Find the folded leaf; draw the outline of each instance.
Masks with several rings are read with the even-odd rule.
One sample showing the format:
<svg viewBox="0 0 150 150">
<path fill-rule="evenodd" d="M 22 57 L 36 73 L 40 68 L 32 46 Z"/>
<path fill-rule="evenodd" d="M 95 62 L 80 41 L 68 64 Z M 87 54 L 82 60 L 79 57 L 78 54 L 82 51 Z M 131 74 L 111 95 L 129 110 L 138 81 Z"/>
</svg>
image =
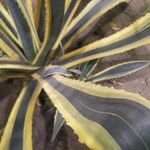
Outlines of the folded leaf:
<svg viewBox="0 0 150 150">
<path fill-rule="evenodd" d="M 67 124 L 72 127 L 74 131 L 79 137 L 79 141 L 86 144 L 90 149 L 97 150 L 121 150 L 119 149 L 127 150 L 132 149 L 141 150 L 146 150 L 150 149 L 150 102 L 139 95 L 112 88 L 104 87 L 101 86 L 74 80 L 58 75 L 57 75 L 43 79 L 39 74 L 32 75 L 38 80 L 54 104 L 65 119 Z"/>
<path fill-rule="evenodd" d="M 51 76 L 55 74 L 60 74 L 64 76 L 68 76 L 66 77 L 72 76 L 71 72 L 66 69 L 65 68 L 61 66 L 57 66 L 53 65 L 54 66 L 51 65 L 50 65 L 46 66 L 46 67 L 39 70 L 40 74 L 41 72 L 42 77 L 44 77 L 44 78 L 48 76 Z"/>
<path fill-rule="evenodd" d="M 52 137 L 51 141 L 53 142 L 55 139 L 58 133 L 62 127 L 65 122 L 64 118 L 62 116 L 58 111 L 58 109 L 55 114 L 54 120 L 54 124 Z"/>
<path fill-rule="evenodd" d="M 90 75 L 97 65 L 99 60 L 91 60 L 91 61 L 81 64 L 80 69 L 81 73 L 82 72 L 79 78 L 79 80 L 84 80 L 85 79 Z"/>
</svg>

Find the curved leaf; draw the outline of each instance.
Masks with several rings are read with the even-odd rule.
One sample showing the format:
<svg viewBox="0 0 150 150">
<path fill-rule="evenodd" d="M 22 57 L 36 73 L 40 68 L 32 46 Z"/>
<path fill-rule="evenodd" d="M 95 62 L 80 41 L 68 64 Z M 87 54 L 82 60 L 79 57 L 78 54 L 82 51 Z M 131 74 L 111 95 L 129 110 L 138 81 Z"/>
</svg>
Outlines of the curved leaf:
<svg viewBox="0 0 150 150">
<path fill-rule="evenodd" d="M 124 29 L 110 36 L 97 41 L 93 43 L 87 45 L 62 56 L 59 63 L 62 65 L 63 65 L 68 68 L 72 67 L 81 63 L 91 60 L 104 57 L 113 55 L 125 52 L 138 47 L 148 44 L 150 44 L 150 12 L 143 17 L 135 22 Z"/>
<path fill-rule="evenodd" d="M 25 0 L 26 9 L 27 9 L 29 16 L 30 14 L 30 19 L 32 19 L 32 24 L 34 21 L 34 8 L 32 7 L 36 4 L 33 4 L 33 1 L 34 0 Z M 34 3 L 36 3 L 36 1 L 34 1 Z"/>
<path fill-rule="evenodd" d="M 28 84 L 24 85 L 17 99 L 15 104 L 14 105 L 12 109 L 7 122 L 2 135 L 0 142 L 0 149 L 3 150 L 7 150 L 9 149 L 9 145 L 10 143 L 12 133 L 14 124 L 15 124 L 15 119 L 16 119 L 19 108 L 23 100 L 23 96 L 24 97 L 27 90 L 27 85 Z"/>
<path fill-rule="evenodd" d="M 86 81 L 91 81 L 95 83 L 100 81 L 116 78 L 128 75 L 137 71 L 144 68 L 145 67 L 150 65 L 150 62 L 148 61 L 128 61 L 130 62 L 121 63 L 117 65 L 115 65 L 106 69 L 102 71 L 100 71 L 100 72 L 90 76 Z"/>
<path fill-rule="evenodd" d="M 45 3 L 42 5 L 45 5 L 45 32 L 42 45 L 41 50 L 42 51 L 45 47 L 49 40 L 49 35 L 51 30 L 51 26 L 52 22 L 51 23 L 52 19 L 52 18 L 51 14 L 52 16 L 51 12 L 52 14 L 51 9 L 51 5 L 49 0 L 45 0 Z"/>
<path fill-rule="evenodd" d="M 5 78 L 5 79 L 9 78 L 10 79 L 15 78 L 16 79 L 21 78 L 26 79 L 24 78 L 29 78 L 29 76 L 25 73 L 12 72 L 8 71 L 0 71 L 0 78 Z"/>
<path fill-rule="evenodd" d="M 64 14 L 65 0 L 51 0 L 50 5 L 51 10 L 52 12 L 51 11 L 52 16 L 51 29 L 52 29 L 48 36 L 48 40 L 49 39 L 44 48 L 41 49 L 34 61 L 34 65 L 35 64 L 41 65 L 44 64 L 48 55 L 50 51 L 54 45 L 56 41 L 57 40 L 62 28 L 62 26 Z"/>
<path fill-rule="evenodd" d="M 116 1 L 108 0 L 91 0 L 87 5 L 79 14 L 79 15 L 72 20 L 67 29 L 63 42 L 64 48 L 67 49 L 78 35 L 86 29 L 90 24 L 103 15 L 108 11 L 113 8 L 119 4 L 123 2 L 128 2 L 131 0 L 114 0 Z"/>
<path fill-rule="evenodd" d="M 21 11 L 21 10 L 18 5 L 17 2 L 18 1 L 6 0 L 5 0 L 7 7 L 9 10 L 12 16 L 16 26 L 19 36 L 20 39 L 23 47 L 23 51 L 25 55 L 28 59 L 28 60 L 32 61 L 34 59 L 35 55 L 34 42 L 33 44 L 32 36 L 30 30 L 30 29 L 24 16 Z"/>
<path fill-rule="evenodd" d="M 74 131 L 79 137 L 79 141 L 86 144 L 90 148 L 94 150 L 105 150 L 103 149 L 112 150 L 121 150 L 119 149 L 127 150 L 132 149 L 141 150 L 146 150 L 150 149 L 150 102 L 139 95 L 112 88 L 104 87 L 95 85 L 90 83 L 86 83 L 79 81 L 73 80 L 57 75 L 43 79 L 39 74 L 32 75 L 39 81 L 44 89 L 59 111 L 65 119 L 67 124 L 72 127 Z"/>
<path fill-rule="evenodd" d="M 37 25 L 36 23 L 37 30 L 39 37 L 40 40 L 43 45 L 43 41 L 45 36 L 46 28 L 46 24 L 47 20 L 46 19 L 47 17 L 45 5 L 45 0 L 42 0 L 42 2 L 41 6 L 38 11 L 39 11 L 39 20 Z"/>
<path fill-rule="evenodd" d="M 9 28 L 9 26 L 7 26 L 5 22 L 0 18 L 0 29 L 1 27 L 0 31 L 1 30 L 7 35 L 12 39 L 10 40 L 12 40 L 17 43 L 20 47 L 22 46 L 20 42 L 17 38 Z"/>
<path fill-rule="evenodd" d="M 65 0 L 65 9 L 64 14 L 65 14 L 69 7 L 72 0 Z"/>
<path fill-rule="evenodd" d="M 2 4 L 0 2 L 0 13 L 4 18 L 5 16 L 5 18 L 14 30 L 17 32 L 17 30 L 14 22 L 11 16 Z"/>
<path fill-rule="evenodd" d="M 38 29 L 39 25 L 40 15 L 41 11 L 41 7 L 42 7 L 44 1 L 42 0 L 37 0 L 39 1 L 36 0 L 34 3 L 34 7 L 33 12 L 34 20 L 36 29 Z"/>
<path fill-rule="evenodd" d="M 14 125 L 11 136 L 9 148 L 11 150 L 22 150 L 20 149 L 26 150 L 27 146 L 29 150 L 32 150 L 32 126 L 33 110 L 35 106 L 39 93 L 40 92 L 35 90 L 37 87 L 37 82 L 35 81 L 30 81 L 28 85 L 25 94 L 22 98 L 22 102 L 19 107 L 16 118 L 15 119 Z M 26 140 L 27 134 L 27 132 L 29 137 Z M 29 111 L 31 116 L 26 116 L 27 114 L 29 115 Z M 29 124 L 27 126 L 27 119 Z M 28 126 L 28 131 L 27 129 Z M 26 145 L 27 144 L 29 145 Z"/>
<path fill-rule="evenodd" d="M 0 59 L 0 70 L 2 71 L 3 70 L 8 71 L 12 72 L 10 71 L 15 72 L 21 72 L 26 73 L 24 72 L 28 73 L 33 72 L 39 69 L 39 67 L 37 66 L 32 66 L 29 64 L 24 62 L 18 61 L 14 61 L 6 59 Z"/>
<path fill-rule="evenodd" d="M 6 36 L 3 32 L 3 30 L 2 32 L 0 28 L 0 49 L 8 55 L 8 57 L 12 58 L 10 59 L 15 59 L 16 60 L 20 59 L 20 55 L 19 57 L 20 54 L 23 59 L 24 59 L 24 57 L 20 52 L 14 43 L 7 37 Z"/>
<path fill-rule="evenodd" d="M 64 13 L 63 26 L 61 32 L 56 42 L 53 47 L 53 50 L 51 55 L 53 56 L 53 54 L 58 46 L 59 46 L 60 43 L 65 34 L 69 24 L 75 13 L 81 1 L 82 0 L 75 1 L 77 0 L 72 0 L 70 3 L 70 4 L 65 14 Z"/>
<path fill-rule="evenodd" d="M 39 96 L 42 90 L 42 88 L 38 83 L 34 89 L 32 96 L 30 99 L 26 112 L 25 117 L 24 123 L 24 127 L 23 131 L 20 129 L 21 132 L 23 132 L 23 150 L 31 150 L 35 149 L 33 147 L 33 140 L 31 139 L 33 139 L 32 135 L 33 137 L 33 132 L 32 128 L 33 124 L 33 115 L 36 104 Z M 22 120 L 18 120 L 19 125 L 20 123 L 20 121 Z M 15 148 L 14 150 L 16 150 Z M 20 150 L 19 148 L 18 150 Z"/>
<path fill-rule="evenodd" d="M 33 112 L 39 95 L 41 91 L 41 87 L 38 85 L 36 81 L 32 81 L 30 82 L 25 84 L 17 100 L 16 101 L 10 114 L 1 139 L 0 144 L 0 149 L 3 150 L 27 150 L 31 150 L 33 149 L 32 142 L 32 128 Z"/>
<path fill-rule="evenodd" d="M 10 58 L 16 60 L 20 60 L 20 59 L 26 62 L 28 62 L 27 58 L 24 56 L 24 54 L 20 48 L 7 36 L 6 36 L 4 32 L 0 29 L 0 46 L 1 50 L 5 52 L 8 56 Z"/>
<path fill-rule="evenodd" d="M 88 77 L 93 71 L 97 65 L 99 60 L 93 60 L 89 61 L 83 64 L 81 64 L 80 69 L 81 73 L 82 72 L 79 78 L 79 80 L 83 80 L 87 78 L 88 78 Z"/>
<path fill-rule="evenodd" d="M 28 3 L 24 3 L 26 2 L 23 0 L 16 0 L 17 3 L 19 7 L 21 12 L 23 15 L 23 16 L 26 20 L 27 24 L 29 27 L 32 37 L 32 38 L 34 42 L 32 43 L 36 45 L 36 47 L 34 49 L 36 54 L 37 50 L 38 52 L 40 48 L 40 42 L 36 29 L 34 20 L 33 15 L 32 11 L 31 13 L 32 9 L 31 11 L 32 6 L 29 7 L 30 3 L 29 5 L 29 0 Z"/>
</svg>

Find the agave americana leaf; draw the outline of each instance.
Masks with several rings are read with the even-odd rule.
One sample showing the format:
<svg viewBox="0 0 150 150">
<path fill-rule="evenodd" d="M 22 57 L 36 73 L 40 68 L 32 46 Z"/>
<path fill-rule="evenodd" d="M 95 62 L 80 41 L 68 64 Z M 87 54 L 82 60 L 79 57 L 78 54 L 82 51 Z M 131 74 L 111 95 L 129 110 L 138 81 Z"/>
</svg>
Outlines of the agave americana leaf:
<svg viewBox="0 0 150 150">
<path fill-rule="evenodd" d="M 51 27 L 53 30 L 52 29 L 48 36 L 48 40 L 46 44 L 45 45 L 42 50 L 41 49 L 34 61 L 34 65 L 36 62 L 36 64 L 41 65 L 44 63 L 45 63 L 47 56 L 51 49 L 55 43 L 61 31 L 62 27 L 63 20 L 64 14 L 65 0 L 52 0 L 50 4 L 50 8 L 53 10 L 51 10 L 52 18 L 52 23 Z"/>
<path fill-rule="evenodd" d="M 30 9 L 27 8 L 30 8 L 26 6 L 30 6 L 26 4 L 24 0 L 16 0 L 17 3 L 22 13 L 26 20 L 27 24 L 28 25 L 31 32 L 32 38 L 36 46 L 34 49 L 36 54 L 37 50 L 38 52 L 40 48 L 40 42 L 36 29 L 34 21 L 33 14 L 32 15 Z"/>
<path fill-rule="evenodd" d="M 51 11 L 51 5 L 49 0 L 45 0 L 45 4 L 44 2 L 45 6 L 44 4 L 45 8 L 45 32 L 42 45 L 41 50 L 42 51 L 45 47 L 49 40 L 49 35 L 51 31 L 51 27 L 52 23 L 51 25 L 52 21 L 51 23 L 52 19 L 52 13 L 51 15 L 52 11 L 51 13 L 52 9 Z M 42 15 L 41 17 L 43 17 Z"/>
<path fill-rule="evenodd" d="M 38 86 L 36 81 L 33 81 L 29 83 L 25 83 L 14 105 L 10 114 L 0 141 L 0 149 L 3 150 L 18 150 L 25 149 L 23 150 L 29 149 L 27 150 L 32 150 L 32 127 L 33 111 L 38 97 L 41 91 L 41 87 L 39 85 Z"/>
<path fill-rule="evenodd" d="M 20 61 L 14 61 L 7 59 L 0 59 L 0 68 L 1 72 L 2 70 L 6 71 L 19 72 L 28 73 L 33 72 L 39 69 L 39 67 L 37 66 L 31 66 L 30 64 Z"/>
<path fill-rule="evenodd" d="M 83 80 L 87 78 L 88 78 L 88 77 L 93 71 L 97 65 L 99 61 L 97 58 L 96 60 L 92 60 L 82 64 L 81 63 L 80 70 L 82 72 L 80 76 L 79 80 Z"/>
<path fill-rule="evenodd" d="M 32 128 L 33 124 L 33 115 L 34 109 L 40 94 L 42 90 L 42 87 L 37 83 L 36 82 L 36 86 L 35 88 L 32 96 L 30 100 L 29 101 L 29 102 L 25 116 L 24 125 L 24 130 L 22 131 L 20 127 L 20 132 L 23 132 L 23 150 L 29 149 L 27 150 L 33 150 L 33 142 L 32 138 L 33 140 L 32 136 L 33 132 Z M 20 120 L 18 120 L 18 125 L 20 122 Z"/>
<path fill-rule="evenodd" d="M 24 56 L 22 52 L 16 45 L 17 44 L 14 44 L 12 40 L 7 36 L 6 36 L 2 30 L 0 28 L 0 44 L 1 42 L 0 46 L 1 50 L 5 52 L 8 56 L 9 57 L 12 59 L 13 59 L 17 60 L 21 58 L 22 59 L 26 61 L 27 61 L 26 57 Z"/>
<path fill-rule="evenodd" d="M 34 19 L 34 8 L 32 7 L 36 4 L 34 4 L 33 5 L 33 0 L 25 0 L 25 5 L 31 20 L 32 20 L 32 22 L 35 26 Z M 37 3 L 36 0 L 34 3 Z"/>
<path fill-rule="evenodd" d="M 25 18 L 25 17 L 22 12 L 20 7 L 18 5 L 17 1 L 7 0 L 5 0 L 6 4 L 7 4 L 7 8 L 8 8 L 12 16 L 16 26 L 18 33 L 20 39 L 23 47 L 23 51 L 28 60 L 31 61 L 34 59 L 35 55 L 35 49 L 34 44 L 32 38 L 32 37 L 29 26 L 26 19 Z"/>
<path fill-rule="evenodd" d="M 60 75 L 55 75 L 50 77 L 44 78 L 38 74 L 34 74 L 33 77 L 37 79 L 40 83 L 56 107 L 65 119 L 67 124 L 71 127 L 78 136 L 81 143 L 85 143 L 90 149 L 97 150 L 105 150 L 103 149 L 112 150 L 127 150 L 132 149 L 141 150 L 148 150 L 150 147 L 150 101 L 144 98 L 139 95 L 112 88 L 96 85 L 89 83 L 85 83 L 80 81 L 69 79 Z"/>
<path fill-rule="evenodd" d="M 136 21 L 132 24 L 120 31 L 110 36 L 97 41 L 93 43 L 89 44 L 62 56 L 59 63 L 62 65 L 63 65 L 68 68 L 72 67 L 81 63 L 91 60 L 104 57 L 113 55 L 125 52 L 138 47 L 148 44 L 150 44 L 150 13 L 147 13 L 145 16 L 140 19 Z"/>
<path fill-rule="evenodd" d="M 70 5 L 73 0 L 66 0 L 65 3 L 65 8 L 64 15 L 68 9 Z"/>
<path fill-rule="evenodd" d="M 53 142 L 55 139 L 58 133 L 62 127 L 65 122 L 64 118 L 62 116 L 57 109 L 55 114 L 54 121 L 54 125 L 53 130 L 52 137 L 51 141 Z"/>
<path fill-rule="evenodd" d="M 51 23 L 47 20 L 52 18 L 50 17 L 52 16 L 48 17 L 50 11 L 49 10 L 47 15 L 46 6 L 49 6 L 47 7 L 48 9 L 50 5 L 45 5 L 45 0 L 42 0 L 41 5 L 41 7 L 40 5 L 38 10 L 39 12 L 39 16 L 37 16 L 35 17 L 39 19 L 37 20 L 35 20 L 35 22 L 36 26 L 40 41 L 41 41 L 42 45 L 41 48 L 43 45 L 44 38 L 46 34 L 45 35 L 46 29 L 46 28 L 50 27 L 49 29 L 51 29 L 50 24 L 51 26 Z M 35 8 L 37 9 L 36 6 L 35 4 Z M 48 24 L 48 26 L 45 25 Z M 40 2 L 39 0 L 39 2 L 38 5 Z M 48 34 L 49 36 L 49 31 Z M 37 22 L 38 20 L 38 24 Z M 36 16 L 36 13 L 35 14 Z"/>
<path fill-rule="evenodd" d="M 31 12 L 31 10 L 33 11 L 33 17 L 34 17 L 35 26 L 37 30 L 39 26 L 39 20 L 40 20 L 40 12 L 41 12 L 41 8 L 43 4 L 43 0 L 39 0 L 34 2 L 34 8 L 33 9 L 29 8 Z M 27 1 L 31 1 L 31 0 L 27 0 Z M 29 4 L 29 7 L 30 7 L 30 4 Z M 29 2 L 29 3 L 31 3 Z"/>
<path fill-rule="evenodd" d="M 26 91 L 27 91 L 27 85 L 23 85 L 25 86 L 23 87 L 21 92 L 18 97 L 18 99 L 17 99 L 15 104 L 12 109 L 11 114 L 10 114 L 4 130 L 0 141 L 0 149 L 2 150 L 6 149 L 4 150 L 7 150 L 9 149 L 10 139 L 11 141 L 11 136 L 13 128 L 15 121 L 15 119 L 16 117 L 20 106 Z"/>
<path fill-rule="evenodd" d="M 0 18 L 0 29 L 7 35 L 12 39 L 10 40 L 12 40 L 17 43 L 20 47 L 22 46 L 20 42 L 17 38 L 9 28 L 9 26 L 7 26 L 5 22 Z"/>
<path fill-rule="evenodd" d="M 85 30 L 89 25 L 104 14 L 108 11 L 113 8 L 119 4 L 123 2 L 128 2 L 131 0 L 114 0 L 116 1 L 108 0 L 92 0 L 92 1 L 87 4 L 87 5 L 78 16 L 74 18 L 71 22 L 68 27 L 63 41 L 64 49 L 67 49 L 81 32 Z"/>
<path fill-rule="evenodd" d="M 105 80 L 112 79 L 128 75 L 146 67 L 150 65 L 150 61 L 128 61 L 130 62 L 126 62 L 115 65 L 99 72 L 93 75 L 89 76 L 89 78 L 85 81 L 91 81 L 95 83 L 101 81 Z"/>
<path fill-rule="evenodd" d="M 44 78 L 48 76 L 51 76 L 55 74 L 60 74 L 68 77 L 72 76 L 71 72 L 69 71 L 65 68 L 61 66 L 57 66 L 53 65 L 54 66 L 51 65 L 49 65 L 45 67 L 39 70 L 39 71 Z"/>
<path fill-rule="evenodd" d="M 0 59 L 0 77 L 30 78 L 30 80 L 26 81 L 12 109 L 0 140 L 0 150 L 33 150 L 32 130 L 33 112 L 42 89 L 44 89 L 58 110 L 55 117 L 54 129 L 52 139 L 53 141 L 64 123 L 64 118 L 66 122 L 74 131 L 78 135 L 80 143 L 84 143 L 90 148 L 96 150 L 128 150 L 132 149 L 141 150 L 146 150 L 150 149 L 150 102 L 139 95 L 112 88 L 105 87 L 77 80 L 69 79 L 72 75 L 71 70 L 67 70 L 79 64 L 84 63 L 82 70 L 82 81 L 85 76 L 89 76 L 95 67 L 99 58 L 121 53 L 146 44 L 150 44 L 150 13 L 149 13 L 126 28 L 110 36 L 92 43 L 66 54 L 59 59 L 56 65 L 47 65 L 53 56 L 60 44 L 63 44 L 65 51 L 74 40 L 76 36 L 86 29 L 92 22 L 120 3 L 130 1 L 128 0 L 92 0 L 83 10 L 79 15 L 73 18 L 81 0 L 37 0 L 34 6 L 31 0 L 5 0 L 7 10 L 0 2 L 0 49 L 4 51 L 10 59 Z M 90 76 L 89 80 L 96 81 L 125 75 L 149 65 L 149 61 L 133 61 L 126 63 L 117 65 L 107 69 L 97 74 Z"/>
<path fill-rule="evenodd" d="M 50 57 L 54 57 L 53 56 L 57 48 L 61 42 L 61 41 L 65 34 L 69 24 L 73 17 L 81 1 L 82 0 L 75 1 L 77 0 L 71 0 L 70 4 L 65 14 L 64 15 L 62 27 L 62 29 L 57 40 L 54 45 L 50 54 Z"/>
<path fill-rule="evenodd" d="M 4 53 L 5 51 L 5 55 L 6 54 L 11 58 L 17 60 L 19 59 L 19 56 L 15 53 L 14 52 L 1 38 L 0 40 L 0 44 L 1 42 L 0 48 Z"/>
<path fill-rule="evenodd" d="M 23 79 L 28 78 L 30 77 L 25 73 L 12 72 L 8 71 L 0 71 L 0 78 L 3 78 L 8 79 L 6 78 L 11 79 L 16 78 L 14 79 L 25 78 Z"/>
<path fill-rule="evenodd" d="M 0 13 L 2 17 L 7 18 L 8 23 L 10 24 L 13 29 L 17 32 L 17 31 L 14 21 L 11 16 L 2 4 L 0 2 Z"/>
</svg>

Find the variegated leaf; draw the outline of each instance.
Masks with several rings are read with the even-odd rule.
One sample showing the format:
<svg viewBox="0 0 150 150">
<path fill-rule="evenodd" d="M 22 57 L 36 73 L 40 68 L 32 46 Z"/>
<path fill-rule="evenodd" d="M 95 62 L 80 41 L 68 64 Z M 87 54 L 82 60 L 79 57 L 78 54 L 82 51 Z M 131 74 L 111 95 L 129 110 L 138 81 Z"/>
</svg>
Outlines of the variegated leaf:
<svg viewBox="0 0 150 150">
<path fill-rule="evenodd" d="M 51 2 L 47 1 L 48 2 L 49 2 L 50 7 L 48 8 L 51 8 L 52 21 L 51 22 L 51 29 L 54 29 L 50 31 L 52 32 L 49 32 L 47 38 L 48 36 L 48 40 L 44 46 L 40 51 L 34 61 L 34 65 L 35 64 L 43 65 L 45 62 L 48 55 L 50 51 L 54 45 L 56 41 L 57 40 L 62 28 L 63 19 L 64 15 L 65 0 L 51 0 Z"/>
<path fill-rule="evenodd" d="M 87 78 L 88 78 L 88 77 L 93 71 L 96 67 L 98 63 L 99 60 L 95 59 L 97 60 L 92 60 L 82 64 L 81 63 L 80 70 L 82 72 L 79 78 L 79 80 L 83 80 Z"/>
<path fill-rule="evenodd" d="M 120 31 L 108 37 L 102 39 L 95 42 L 82 47 L 69 53 L 62 56 L 60 60 L 59 64 L 63 65 L 68 68 L 72 67 L 84 62 L 95 59 L 113 55 L 125 52 L 144 45 L 149 44 L 150 44 L 150 13 L 147 13 L 145 16 L 140 19 L 136 21 L 132 24 Z"/>
<path fill-rule="evenodd" d="M 54 119 L 54 123 L 52 137 L 51 141 L 53 142 L 55 139 L 58 133 L 62 127 L 65 122 L 64 118 L 62 116 L 57 109 L 55 115 Z"/>
<path fill-rule="evenodd" d="M 42 78 L 39 74 L 34 74 L 33 77 L 37 79 L 40 83 L 54 104 L 65 119 L 67 124 L 72 127 L 74 131 L 79 137 L 79 141 L 86 144 L 90 149 L 97 150 L 127 150 L 131 149 L 136 150 L 146 150 L 150 149 L 150 101 L 144 98 L 139 95 L 112 88 L 104 87 L 101 86 L 70 79 L 59 75 L 51 76 L 46 78 Z"/>
<path fill-rule="evenodd" d="M 29 83 L 25 83 L 18 98 L 15 103 L 10 114 L 7 122 L 2 135 L 0 142 L 0 149 L 3 150 L 22 150 L 20 149 L 27 150 L 31 150 L 33 149 L 32 140 L 32 125 L 33 115 L 33 111 L 39 95 L 41 91 L 41 87 L 38 85 L 36 81 L 32 81 Z"/>
<path fill-rule="evenodd" d="M 87 81 L 91 81 L 95 83 L 100 81 L 116 78 L 125 76 L 135 72 L 146 67 L 150 65 L 150 62 L 148 61 L 128 61 L 130 62 L 121 63 L 117 65 L 115 65 L 99 72 L 95 74 L 90 76 L 87 80 Z"/>
<path fill-rule="evenodd" d="M 10 71 L 15 72 L 30 73 L 31 73 L 39 69 L 39 67 L 37 66 L 31 66 L 30 64 L 20 61 L 13 61 L 9 59 L 0 59 L 0 71 L 7 71 L 12 72 Z"/>
<path fill-rule="evenodd" d="M 114 0 L 116 1 L 108 0 L 91 0 L 87 5 L 79 14 L 79 15 L 74 18 L 68 27 L 63 41 L 64 49 L 67 49 L 81 32 L 83 32 L 90 24 L 103 15 L 108 11 L 113 8 L 119 4 L 123 2 L 128 2 L 131 0 Z"/>
<path fill-rule="evenodd" d="M 12 16 L 15 23 L 15 25 L 17 29 L 19 36 L 20 39 L 23 47 L 23 51 L 25 55 L 28 59 L 28 60 L 32 61 L 34 59 L 35 55 L 34 43 L 33 42 L 32 37 L 29 26 L 27 23 L 27 21 L 21 10 L 21 8 L 19 8 L 17 1 L 7 0 L 5 0 L 5 1 L 7 5 L 7 7 L 11 13 Z"/>
</svg>

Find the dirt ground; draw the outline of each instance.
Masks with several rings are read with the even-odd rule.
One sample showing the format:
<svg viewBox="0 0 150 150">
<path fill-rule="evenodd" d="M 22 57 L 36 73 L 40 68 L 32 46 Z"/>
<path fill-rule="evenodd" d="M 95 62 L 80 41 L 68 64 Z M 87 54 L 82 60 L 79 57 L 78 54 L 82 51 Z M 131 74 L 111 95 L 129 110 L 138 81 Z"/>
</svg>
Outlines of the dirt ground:
<svg viewBox="0 0 150 150">
<path fill-rule="evenodd" d="M 38 106 L 37 107 L 34 113 L 34 125 L 33 123 L 34 129 L 33 128 L 34 136 L 34 144 L 35 150 L 89 150 L 86 146 L 79 143 L 77 136 L 73 132 L 68 126 L 64 125 L 57 137 L 54 143 L 52 145 L 50 138 L 52 130 L 52 126 L 53 118 L 52 120 L 53 113 L 44 113 L 42 107 Z M 95 27 L 93 26 L 90 27 L 89 30 L 93 29 L 87 36 L 87 38 L 81 38 L 79 42 L 80 46 L 81 46 L 95 40 L 111 34 L 123 28 L 131 23 L 138 18 L 142 16 L 147 12 L 150 11 L 150 0 L 134 0 L 127 6 L 119 6 L 116 10 L 111 12 L 113 14 L 108 14 L 108 20 L 103 19 L 97 22 Z M 138 72 L 128 76 L 117 79 L 107 81 L 102 83 L 103 85 L 112 86 L 119 89 L 125 89 L 128 91 L 139 93 L 150 100 L 150 91 L 149 93 L 150 87 L 150 67 L 147 67 Z M 0 80 L 0 129 L 3 129 L 7 117 L 16 98 L 18 94 L 21 81 L 17 82 L 13 80 L 9 80 L 5 81 L 1 79 Z M 105 68 L 113 64 L 127 60 L 144 58 L 150 60 L 150 44 L 139 48 L 133 51 L 119 55 L 102 59 L 101 62 L 102 66 Z M 84 6 L 88 0 L 82 1 Z M 0 130 L 0 134 L 3 132 Z M 11 96 L 8 96 L 8 92 L 9 94 Z"/>
</svg>

